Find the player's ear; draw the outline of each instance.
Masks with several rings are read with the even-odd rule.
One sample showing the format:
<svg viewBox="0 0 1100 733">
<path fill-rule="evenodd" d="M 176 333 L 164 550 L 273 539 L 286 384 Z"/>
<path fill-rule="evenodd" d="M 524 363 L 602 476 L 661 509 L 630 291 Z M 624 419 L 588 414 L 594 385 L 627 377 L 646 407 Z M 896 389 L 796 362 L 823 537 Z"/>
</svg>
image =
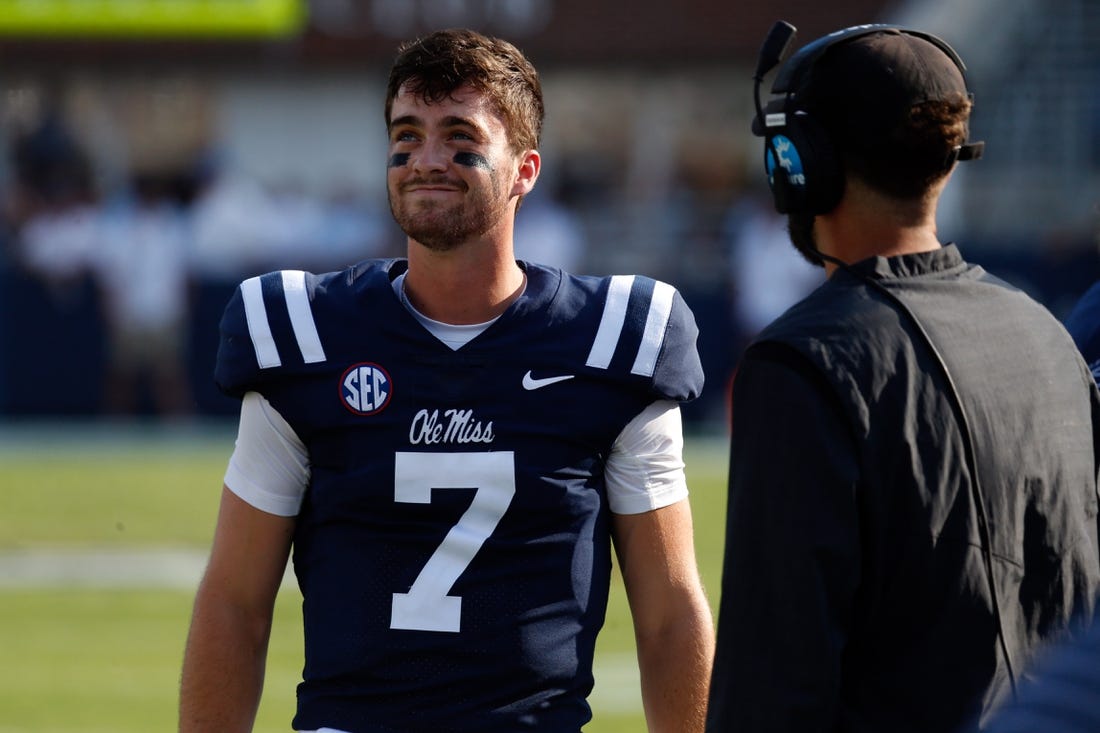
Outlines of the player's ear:
<svg viewBox="0 0 1100 733">
<path fill-rule="evenodd" d="M 531 192 L 537 180 L 541 167 L 541 155 L 537 150 L 531 149 L 523 152 L 519 157 L 512 192 L 513 196 L 524 196 Z"/>
</svg>

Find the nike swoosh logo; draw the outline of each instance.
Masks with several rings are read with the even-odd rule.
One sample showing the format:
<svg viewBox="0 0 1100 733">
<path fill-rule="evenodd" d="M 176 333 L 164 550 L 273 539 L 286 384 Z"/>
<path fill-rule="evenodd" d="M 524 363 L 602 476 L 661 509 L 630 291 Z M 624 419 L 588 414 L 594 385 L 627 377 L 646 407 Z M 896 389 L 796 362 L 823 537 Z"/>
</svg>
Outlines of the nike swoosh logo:
<svg viewBox="0 0 1100 733">
<path fill-rule="evenodd" d="M 573 375 L 565 375 L 540 378 L 537 379 L 532 376 L 532 372 L 528 371 L 523 377 L 522 381 L 522 385 L 525 390 L 536 390 L 546 386 L 571 379 L 575 376 Z"/>
</svg>

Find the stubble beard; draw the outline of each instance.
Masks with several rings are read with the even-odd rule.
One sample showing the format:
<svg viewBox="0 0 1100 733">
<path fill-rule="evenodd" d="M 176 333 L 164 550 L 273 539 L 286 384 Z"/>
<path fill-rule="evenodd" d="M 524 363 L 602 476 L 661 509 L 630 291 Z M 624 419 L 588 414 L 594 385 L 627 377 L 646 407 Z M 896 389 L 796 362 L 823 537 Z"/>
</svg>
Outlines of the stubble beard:
<svg viewBox="0 0 1100 733">
<path fill-rule="evenodd" d="M 823 266 L 824 262 L 818 254 L 813 229 L 815 216 L 811 214 L 793 214 L 788 214 L 788 233 L 794 247 L 807 261 L 814 265 Z"/>
<path fill-rule="evenodd" d="M 395 195 L 392 187 L 388 193 L 391 214 L 406 236 L 430 250 L 441 252 L 453 250 L 466 241 L 484 234 L 497 225 L 506 212 L 508 199 L 502 195 L 500 182 L 493 178 L 487 191 L 473 192 L 468 187 L 463 202 L 447 205 L 432 201 L 411 202 L 400 191 Z"/>
</svg>

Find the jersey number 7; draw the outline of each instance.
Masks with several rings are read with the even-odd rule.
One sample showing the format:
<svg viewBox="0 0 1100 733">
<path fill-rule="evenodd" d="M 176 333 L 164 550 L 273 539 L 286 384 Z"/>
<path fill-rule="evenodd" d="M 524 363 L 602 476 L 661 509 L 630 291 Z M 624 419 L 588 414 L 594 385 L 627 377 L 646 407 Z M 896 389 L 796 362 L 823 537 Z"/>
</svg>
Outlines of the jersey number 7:
<svg viewBox="0 0 1100 733">
<path fill-rule="evenodd" d="M 474 500 L 431 556 L 407 592 L 393 594 L 390 629 L 460 632 L 462 597 L 447 594 L 503 517 L 515 493 L 515 459 L 512 451 L 494 452 L 459 452 L 447 453 L 397 452 L 395 458 L 395 498 L 396 502 L 429 504 L 434 490 L 475 488 Z"/>
</svg>

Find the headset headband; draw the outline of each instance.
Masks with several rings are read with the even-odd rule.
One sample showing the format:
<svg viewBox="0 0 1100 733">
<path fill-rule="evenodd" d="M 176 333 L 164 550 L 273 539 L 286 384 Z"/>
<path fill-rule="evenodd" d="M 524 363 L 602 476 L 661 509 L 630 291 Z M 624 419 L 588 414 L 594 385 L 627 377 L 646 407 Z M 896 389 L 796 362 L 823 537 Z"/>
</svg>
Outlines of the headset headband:
<svg viewBox="0 0 1100 733">
<path fill-rule="evenodd" d="M 966 68 L 961 58 L 949 44 L 932 34 L 889 24 L 865 24 L 844 29 L 831 33 L 812 42 L 801 49 L 784 64 L 773 83 L 772 94 L 794 93 L 798 90 L 793 86 L 800 82 L 804 73 L 812 69 L 820 57 L 837 44 L 863 36 L 880 32 L 894 32 L 918 37 L 935 45 L 951 59 L 965 79 Z"/>
</svg>

